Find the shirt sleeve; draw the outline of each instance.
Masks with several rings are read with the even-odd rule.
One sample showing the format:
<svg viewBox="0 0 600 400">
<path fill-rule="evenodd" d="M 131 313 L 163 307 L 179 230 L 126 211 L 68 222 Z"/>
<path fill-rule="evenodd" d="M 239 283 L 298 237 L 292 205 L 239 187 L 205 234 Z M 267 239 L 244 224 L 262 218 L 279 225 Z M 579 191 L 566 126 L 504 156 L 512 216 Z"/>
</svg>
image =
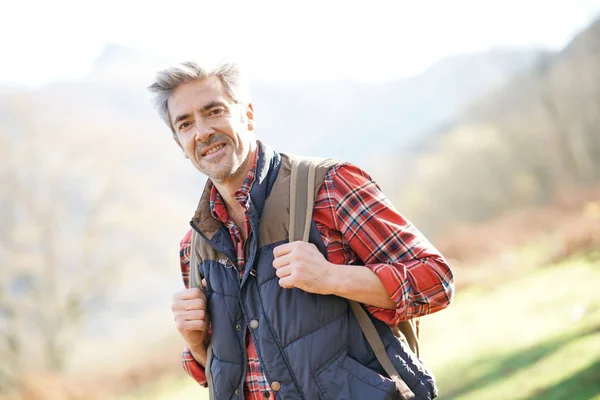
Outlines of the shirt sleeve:
<svg viewBox="0 0 600 400">
<path fill-rule="evenodd" d="M 207 380 L 205 370 L 194 358 L 186 345 L 182 355 L 182 365 L 185 372 L 198 382 L 202 386 L 207 387 Z M 180 265 L 183 282 L 186 288 L 189 288 L 190 256 L 191 236 L 192 232 L 190 228 L 180 243 Z"/>
<path fill-rule="evenodd" d="M 186 346 L 183 352 L 182 357 L 182 364 L 184 371 L 204 387 L 208 387 L 205 369 L 195 360 L 190 351 Z"/>
<path fill-rule="evenodd" d="M 367 309 L 377 318 L 393 326 L 402 321 L 439 311 L 451 303 L 454 293 L 454 278 L 448 263 L 435 247 L 404 217 L 397 211 L 379 187 L 367 173 L 352 164 L 341 164 L 330 169 L 317 196 L 314 217 L 315 221 L 327 230 L 327 235 L 333 246 L 328 246 L 329 262 L 345 265 L 365 265 L 378 275 L 395 305 L 395 311 L 367 305 Z"/>
</svg>

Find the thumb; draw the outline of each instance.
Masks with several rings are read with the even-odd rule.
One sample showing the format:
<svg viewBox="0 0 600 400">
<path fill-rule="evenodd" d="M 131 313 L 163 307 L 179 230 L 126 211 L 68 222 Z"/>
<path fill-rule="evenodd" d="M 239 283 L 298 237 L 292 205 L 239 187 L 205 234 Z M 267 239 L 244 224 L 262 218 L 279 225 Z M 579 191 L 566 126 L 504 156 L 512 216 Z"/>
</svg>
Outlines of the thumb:
<svg viewBox="0 0 600 400">
<path fill-rule="evenodd" d="M 202 282 L 202 287 L 203 285 L 205 289 L 207 285 L 206 279 L 202 279 L 201 284 Z"/>
</svg>

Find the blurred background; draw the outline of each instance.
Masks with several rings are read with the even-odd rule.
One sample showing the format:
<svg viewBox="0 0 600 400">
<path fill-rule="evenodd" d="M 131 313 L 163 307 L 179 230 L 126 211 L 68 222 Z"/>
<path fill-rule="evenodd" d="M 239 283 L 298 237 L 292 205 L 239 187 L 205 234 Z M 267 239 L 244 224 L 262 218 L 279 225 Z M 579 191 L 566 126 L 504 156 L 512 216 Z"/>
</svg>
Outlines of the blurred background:
<svg viewBox="0 0 600 400">
<path fill-rule="evenodd" d="M 170 313 L 171 294 L 182 289 L 178 259 L 179 246 L 205 181 L 183 157 L 154 110 L 147 89 L 155 72 L 178 60 L 234 58 L 248 70 L 258 122 L 257 137 L 281 151 L 346 159 L 369 171 L 402 214 L 414 222 L 451 261 L 457 276 L 456 302 L 447 310 L 422 319 L 422 358 L 437 375 L 442 399 L 600 399 L 600 45 L 600 1 L 556 0 L 320 1 L 191 2 L 91 1 L 5 1 L 0 22 L 0 399 L 204 399 L 208 396 L 180 368 L 181 341 Z"/>
</svg>

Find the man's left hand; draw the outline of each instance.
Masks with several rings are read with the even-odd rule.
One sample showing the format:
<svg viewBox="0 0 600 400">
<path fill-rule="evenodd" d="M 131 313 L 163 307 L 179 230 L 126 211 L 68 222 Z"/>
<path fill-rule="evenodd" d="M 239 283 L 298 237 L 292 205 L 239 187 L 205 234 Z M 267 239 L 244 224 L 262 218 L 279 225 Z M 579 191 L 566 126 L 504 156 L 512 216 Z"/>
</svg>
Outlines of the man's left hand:
<svg viewBox="0 0 600 400">
<path fill-rule="evenodd" d="M 278 246 L 274 250 L 274 258 L 273 265 L 276 270 L 276 274 L 279 278 L 279 285 L 284 288 L 298 288 L 310 293 L 326 295 L 332 293 L 332 267 L 335 267 L 332 263 L 328 262 L 325 258 L 318 250 L 314 244 L 300 241 L 296 241 Z"/>
</svg>

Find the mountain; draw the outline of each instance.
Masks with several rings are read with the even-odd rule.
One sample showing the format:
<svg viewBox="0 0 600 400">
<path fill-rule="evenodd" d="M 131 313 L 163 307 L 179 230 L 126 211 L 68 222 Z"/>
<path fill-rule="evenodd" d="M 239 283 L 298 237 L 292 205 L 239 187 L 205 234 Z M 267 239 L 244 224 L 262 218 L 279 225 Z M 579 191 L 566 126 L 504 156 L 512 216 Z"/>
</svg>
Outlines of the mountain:
<svg viewBox="0 0 600 400">
<path fill-rule="evenodd" d="M 362 82 L 295 83 L 257 84 L 253 89 L 258 117 L 266 114 L 267 122 L 259 125 L 259 135 L 266 138 L 278 148 L 297 153 L 324 156 L 334 156 L 362 164 L 382 154 L 382 149 L 399 148 L 411 145 L 421 133 L 450 121 L 474 100 L 493 88 L 500 86 L 516 73 L 527 69 L 547 54 L 537 51 L 502 51 L 498 50 L 486 53 L 463 55 L 443 59 L 421 74 L 407 79 L 386 83 L 371 84 Z"/>
<path fill-rule="evenodd" d="M 340 137 L 349 136 L 353 138 L 367 137 L 363 149 L 370 149 L 372 153 L 380 152 L 381 148 L 387 147 L 399 149 L 412 145 L 425 132 L 453 120 L 465 107 L 484 94 L 493 89 L 501 86 L 516 74 L 529 68 L 548 54 L 539 51 L 496 50 L 485 53 L 461 55 L 443 59 L 421 74 L 405 80 L 381 85 L 359 111 L 370 118 L 359 118 L 355 123 L 346 119 L 346 125 L 342 127 Z"/>
<path fill-rule="evenodd" d="M 516 209 L 541 205 L 576 195 L 581 191 L 600 183 L 600 26 L 600 18 L 578 35 L 561 51 L 541 59 L 530 68 L 520 71 L 503 85 L 487 92 L 469 105 L 449 123 L 432 130 L 422 136 L 409 158 L 409 152 L 388 161 L 384 168 L 391 171 L 409 170 L 412 173 L 392 178 L 387 185 L 397 189 L 393 194 L 394 203 L 413 216 L 424 230 L 441 231 L 458 223 L 477 223 Z"/>
<path fill-rule="evenodd" d="M 334 156 L 362 164 L 381 153 L 381 148 L 398 148 L 412 144 L 421 133 L 448 122 L 467 105 L 491 89 L 502 85 L 511 76 L 530 67 L 547 54 L 534 50 L 495 50 L 490 52 L 460 55 L 443 59 L 419 75 L 387 83 L 375 83 L 344 81 L 322 82 L 282 82 L 252 81 L 251 85 L 258 126 L 257 130 L 259 138 L 283 151 L 320 156 Z M 154 72 L 168 65 L 168 60 L 111 44 L 97 59 L 91 72 L 84 82 L 73 82 L 70 88 L 53 86 L 51 90 L 69 91 L 74 98 L 79 97 L 74 91 L 85 89 L 92 101 L 102 106 L 102 112 L 109 112 L 112 117 L 132 111 L 135 118 L 155 119 L 153 110 L 146 106 L 150 99 L 144 89 L 152 80 Z M 86 108 L 87 96 L 82 93 L 84 99 L 77 108 Z"/>
</svg>

